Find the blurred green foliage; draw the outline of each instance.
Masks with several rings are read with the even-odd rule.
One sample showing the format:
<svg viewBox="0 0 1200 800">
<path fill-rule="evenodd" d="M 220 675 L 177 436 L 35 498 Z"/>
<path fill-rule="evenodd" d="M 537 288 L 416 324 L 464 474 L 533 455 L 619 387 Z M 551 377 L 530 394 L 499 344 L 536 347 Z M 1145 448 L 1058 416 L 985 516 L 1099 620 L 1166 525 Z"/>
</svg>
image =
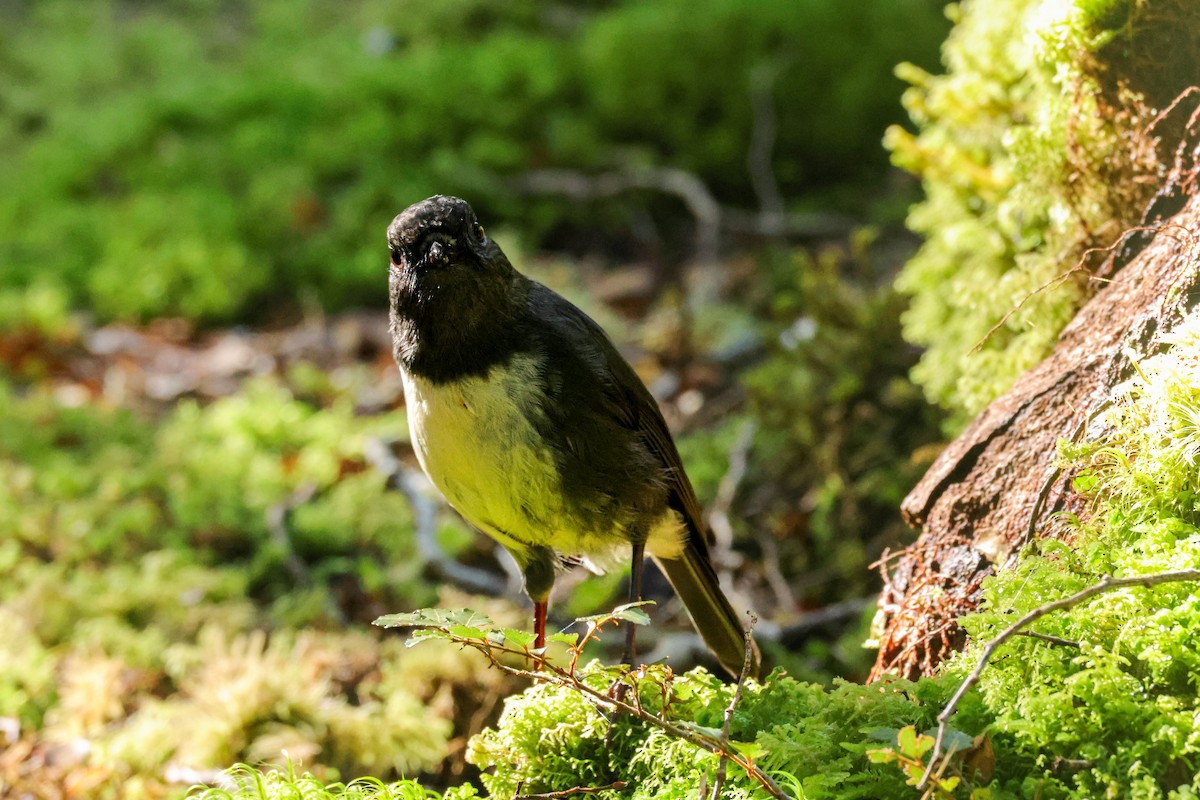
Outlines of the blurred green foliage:
<svg viewBox="0 0 1200 800">
<path fill-rule="evenodd" d="M 897 548 L 907 541 L 910 532 L 899 516 L 900 502 L 927 466 L 915 455 L 920 448 L 938 440 L 938 415 L 907 377 L 916 355 L 901 342 L 899 321 L 904 299 L 890 286 L 871 286 L 872 254 L 867 241 L 848 251 L 830 250 L 813 257 L 791 255 L 765 270 L 763 315 L 769 335 L 766 357 L 741 378 L 749 399 L 749 410 L 759 426 L 748 484 L 751 495 L 746 505 L 757 508 L 749 523 L 775 532 L 783 574 L 814 578 L 822 590 L 809 595 L 830 602 L 869 594 L 875 585 L 868 566 L 887 547 Z"/>
<path fill-rule="evenodd" d="M 94 309 L 102 318 L 140 319 L 167 314 L 203 321 L 270 319 L 314 298 L 327 309 L 383 302 L 383 230 L 393 213 L 432 193 L 462 193 L 486 219 L 519 225 L 535 241 L 587 241 L 582 231 L 626 230 L 645 197 L 614 198 L 593 209 L 514 195 L 507 180 L 531 168 L 559 166 L 585 170 L 666 165 L 692 170 L 726 203 L 755 205 L 745 161 L 753 125 L 750 98 L 752 76 L 768 75 L 779 129 L 773 166 L 786 196 L 808 197 L 878 178 L 885 166 L 876 146 L 880 130 L 896 117 L 893 64 L 904 58 L 928 64 L 945 29 L 938 0 L 880 0 L 845 15 L 836 5 L 812 0 L 748 5 L 737 0 L 567 3 L 415 2 L 269 0 L 247 6 L 184 0 L 165 4 L 52 0 L 8 8 L 0 38 L 0 148 L 7 156 L 0 178 L 0 309 L 14 306 L 31 286 L 60 295 L 70 307 Z"/>
<path fill-rule="evenodd" d="M 37 389 L 20 390 L 0 380 L 0 616 L 5 646 L 0 657 L 0 717 L 12 718 L 47 743 L 87 740 L 86 763 L 118 783 L 132 775 L 159 781 L 168 764 L 199 770 L 223 767 L 236 759 L 275 759 L 282 748 L 347 773 L 385 775 L 428 770 L 443 760 L 452 715 L 425 706 L 439 673 L 412 672 L 394 656 L 398 641 L 385 644 L 362 632 L 322 632 L 397 605 L 435 601 L 434 589 L 418 574 L 408 503 L 362 462 L 362 438 L 376 428 L 403 426 L 396 418 L 359 419 L 341 405 L 319 411 L 296 399 L 280 384 L 264 381 L 206 407 L 181 404 L 161 424 L 96 406 L 66 407 Z M 290 502 L 299 490 L 306 499 L 275 531 L 268 520 L 272 508 Z M 470 686 L 454 654 L 440 654 L 448 674 Z"/>
</svg>

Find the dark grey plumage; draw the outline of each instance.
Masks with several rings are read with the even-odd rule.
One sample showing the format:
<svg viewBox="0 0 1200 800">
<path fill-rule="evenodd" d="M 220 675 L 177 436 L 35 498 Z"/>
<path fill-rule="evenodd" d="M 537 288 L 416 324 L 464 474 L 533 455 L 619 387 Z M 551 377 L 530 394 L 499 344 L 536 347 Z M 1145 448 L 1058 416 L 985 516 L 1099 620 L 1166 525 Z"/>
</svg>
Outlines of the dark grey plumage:
<svg viewBox="0 0 1200 800">
<path fill-rule="evenodd" d="M 438 196 L 406 209 L 389 226 L 391 325 L 395 357 L 402 370 L 414 445 L 424 469 L 465 519 L 503 543 L 523 569 L 527 590 L 541 615 L 562 556 L 582 555 L 603 560 L 633 548 L 637 576 L 642 545 L 654 557 L 684 602 L 703 637 L 725 667 L 736 674 L 744 657 L 743 621 L 721 591 L 710 560 L 699 505 L 657 404 L 596 322 L 556 293 L 518 273 L 480 226 L 470 206 L 457 198 Z"/>
</svg>

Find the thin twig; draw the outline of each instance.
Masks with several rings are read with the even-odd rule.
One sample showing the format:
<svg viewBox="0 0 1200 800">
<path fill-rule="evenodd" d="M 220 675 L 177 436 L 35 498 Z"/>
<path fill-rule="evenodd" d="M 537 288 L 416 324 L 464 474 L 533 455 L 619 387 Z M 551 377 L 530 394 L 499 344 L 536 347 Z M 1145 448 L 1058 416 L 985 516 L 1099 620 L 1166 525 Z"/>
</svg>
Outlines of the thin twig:
<svg viewBox="0 0 1200 800">
<path fill-rule="evenodd" d="M 615 712 L 624 713 L 639 719 L 673 737 L 680 739 L 715 755 L 725 754 L 771 795 L 779 800 L 792 800 L 776 781 L 739 753 L 724 746 L 716 739 L 657 717 L 632 704 L 611 696 L 605 691 L 595 689 L 583 682 L 574 674 L 547 660 L 544 654 L 504 645 L 458 639 L 459 643 L 474 648 L 483 654 L 493 666 L 508 674 L 533 681 L 571 689 L 588 697 L 595 706 L 611 708 Z M 516 667 L 500 662 L 498 655 L 509 655 L 532 660 L 536 663 L 533 670 Z"/>
<path fill-rule="evenodd" d="M 1030 631 L 1019 631 L 1017 635 L 1035 639 L 1059 646 L 1080 649 L 1081 645 L 1079 642 L 1051 635 Z"/>
<path fill-rule="evenodd" d="M 752 128 L 746 162 L 751 184 L 758 198 L 765 230 L 771 234 L 778 235 L 784 233 L 785 209 L 782 194 L 775 176 L 772 163 L 778 128 L 778 122 L 773 91 L 780 71 L 780 64 L 764 63 L 752 70 L 749 77 L 749 97 L 752 116 Z"/>
<path fill-rule="evenodd" d="M 271 540 L 282 553 L 285 567 L 296 582 L 304 587 L 312 584 L 311 574 L 303 560 L 298 556 L 292 543 L 289 525 L 291 517 L 295 509 L 311 501 L 318 492 L 318 485 L 308 480 L 296 488 L 289 497 L 268 507 L 265 513 L 265 520 Z"/>
<path fill-rule="evenodd" d="M 729 742 L 734 712 L 741 699 L 745 683 L 748 679 L 753 660 L 754 648 L 753 631 L 758 621 L 757 615 L 749 613 L 750 620 L 745 635 L 745 650 L 742 668 L 732 698 L 724 713 L 724 721 L 719 741 L 722 749 L 712 787 L 710 798 L 716 800 L 720 797 L 720 790 L 725 780 L 729 749 Z"/>
<path fill-rule="evenodd" d="M 1156 235 L 1161 234 L 1172 228 L 1179 228 L 1187 233 L 1187 229 L 1175 225 L 1167 224 L 1165 225 L 1135 226 L 1127 229 L 1110 245 L 1103 247 L 1092 247 L 1083 251 L 1075 265 L 1025 294 L 1016 305 L 1004 314 L 998 322 L 994 324 L 974 346 L 970 352 L 975 353 L 980 352 L 993 335 L 999 330 L 1034 297 L 1042 292 L 1060 285 L 1075 273 L 1088 270 L 1086 262 L 1090 256 L 1096 253 L 1113 253 L 1134 233 L 1150 233 Z"/>
<path fill-rule="evenodd" d="M 513 800 L 557 800 L 578 795 L 597 794 L 603 792 L 624 789 L 628 784 L 623 781 L 616 781 L 606 786 L 594 787 L 575 787 L 570 789 L 543 793 L 521 794 L 514 795 Z"/>
<path fill-rule="evenodd" d="M 934 746 L 930 756 L 930 766 L 941 757 L 943 741 L 949 722 L 962 698 L 980 679 L 987 664 L 998 648 L 1033 622 L 1053 612 L 1070 608 L 1096 595 L 1127 587 L 1150 587 L 1171 582 L 1200 581 L 1200 569 L 1189 569 L 1120 578 L 1106 576 L 1098 582 L 1071 595 L 1042 605 L 1028 612 L 986 644 L 975 666 L 938 716 L 938 728 Z M 930 768 L 916 788 L 924 789 L 932 773 Z"/>
</svg>

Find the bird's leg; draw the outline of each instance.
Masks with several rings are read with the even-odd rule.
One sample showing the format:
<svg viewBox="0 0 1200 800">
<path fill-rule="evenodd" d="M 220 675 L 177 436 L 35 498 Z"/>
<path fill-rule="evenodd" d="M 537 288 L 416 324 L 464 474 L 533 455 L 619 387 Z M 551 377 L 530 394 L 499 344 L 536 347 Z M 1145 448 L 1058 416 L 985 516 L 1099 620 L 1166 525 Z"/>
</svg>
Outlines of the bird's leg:
<svg viewBox="0 0 1200 800">
<path fill-rule="evenodd" d="M 535 649 L 545 648 L 546 644 L 546 631 L 548 601 L 534 601 L 534 624 L 535 640 L 534 645 Z"/>
<path fill-rule="evenodd" d="M 641 601 L 642 583 L 642 571 L 644 560 L 644 542 L 637 541 L 632 544 L 632 557 L 629 593 L 629 603 L 635 603 Z M 627 626 L 625 641 L 625 650 L 622 661 L 626 667 L 632 669 L 636 655 L 636 625 L 631 621 L 626 621 Z M 623 702 L 631 686 L 620 677 L 610 686 L 609 695 L 619 703 Z M 606 738 L 606 746 L 610 745 L 615 728 L 610 725 Z"/>
<path fill-rule="evenodd" d="M 545 647 L 548 603 L 555 576 L 556 555 L 547 547 L 534 547 L 522 553 L 521 560 L 526 592 L 534 604 L 534 626 L 535 638 L 534 647 L 538 649 Z"/>
<path fill-rule="evenodd" d="M 642 588 L 642 574 L 645 544 L 639 541 L 633 543 L 630 585 L 629 590 L 629 603 L 636 603 L 641 600 Z M 637 626 L 630 620 L 627 625 L 624 656 L 622 660 L 625 665 L 632 667 L 636 656 L 636 634 Z"/>
</svg>

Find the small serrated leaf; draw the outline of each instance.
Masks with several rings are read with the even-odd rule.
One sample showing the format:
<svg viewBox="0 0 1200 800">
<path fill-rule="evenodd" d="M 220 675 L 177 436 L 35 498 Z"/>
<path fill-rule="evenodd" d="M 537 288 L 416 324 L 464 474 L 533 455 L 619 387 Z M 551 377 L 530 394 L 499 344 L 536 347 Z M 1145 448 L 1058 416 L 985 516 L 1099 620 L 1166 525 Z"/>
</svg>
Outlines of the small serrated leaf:
<svg viewBox="0 0 1200 800">
<path fill-rule="evenodd" d="M 914 726 L 906 726 L 899 731 L 897 740 L 901 753 L 907 756 L 915 756 L 918 736 Z"/>
<path fill-rule="evenodd" d="M 528 647 L 536 641 L 536 633 L 520 629 L 505 628 L 499 633 L 510 642 L 519 647 Z"/>
<path fill-rule="evenodd" d="M 575 621 L 593 624 L 615 620 L 626 621 L 639 625 L 647 625 L 650 621 L 648 614 L 642 610 L 643 606 L 653 605 L 655 601 L 640 601 L 638 602 L 619 605 L 609 612 L 601 614 L 580 617 Z"/>
<path fill-rule="evenodd" d="M 376 619 L 373 624 L 384 628 L 403 627 L 436 628 L 445 629 L 452 625 L 460 625 L 479 628 L 491 628 L 495 625 L 487 616 L 469 609 L 461 609 L 455 610 L 439 608 L 424 608 L 409 612 L 385 615 Z"/>
<path fill-rule="evenodd" d="M 405 641 L 405 647 L 411 647 L 424 641 L 435 639 L 445 640 L 447 637 L 445 633 L 439 630 L 433 629 L 419 629 L 412 632 Z"/>
<path fill-rule="evenodd" d="M 483 639 L 487 637 L 488 632 L 481 629 L 460 624 L 452 624 L 445 629 L 451 636 L 467 639 Z"/>
<path fill-rule="evenodd" d="M 553 642 L 563 643 L 572 647 L 576 646 L 580 635 L 573 633 L 555 633 L 547 635 L 546 639 L 548 643 Z"/>
<path fill-rule="evenodd" d="M 874 750 L 868 750 L 866 754 L 870 762 L 875 763 L 889 763 L 894 761 L 898 758 L 898 754 L 893 749 L 878 749 Z"/>
<path fill-rule="evenodd" d="M 768 752 L 766 748 L 756 742 L 731 742 L 733 748 L 748 759 L 753 760 L 758 758 L 764 755 Z"/>
</svg>

